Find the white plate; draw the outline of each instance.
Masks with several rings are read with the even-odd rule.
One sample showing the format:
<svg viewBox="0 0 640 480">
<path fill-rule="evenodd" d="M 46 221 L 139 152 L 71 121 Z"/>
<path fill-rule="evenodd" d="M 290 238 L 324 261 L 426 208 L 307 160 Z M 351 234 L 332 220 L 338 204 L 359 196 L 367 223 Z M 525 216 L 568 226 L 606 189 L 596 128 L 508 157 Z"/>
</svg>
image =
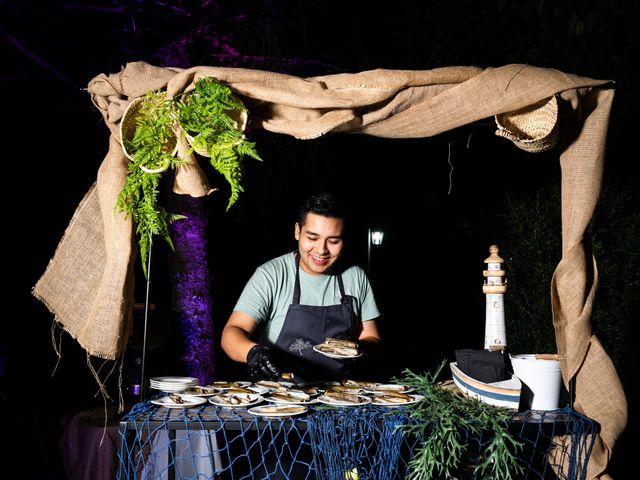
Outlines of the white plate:
<svg viewBox="0 0 640 480">
<path fill-rule="evenodd" d="M 407 386 L 398 384 L 379 384 L 374 387 L 365 387 L 364 390 L 370 393 L 378 393 L 383 392 L 387 390 L 393 391 L 401 393 L 407 393 L 413 391 L 413 389 Z"/>
<path fill-rule="evenodd" d="M 318 402 L 329 405 L 338 406 L 356 406 L 365 405 L 371 403 L 372 399 L 369 397 L 361 395 L 357 395 L 362 401 L 356 403 L 344 400 L 336 399 L 322 395 L 317 398 Z"/>
<path fill-rule="evenodd" d="M 249 387 L 253 384 L 248 381 L 231 381 L 227 382 L 222 382 L 218 385 L 217 382 L 213 382 L 209 385 L 222 391 L 227 390 L 235 386 L 245 388 Z"/>
<path fill-rule="evenodd" d="M 189 387 L 199 385 L 199 379 L 192 377 L 156 377 L 151 379 L 150 380 L 150 387 L 153 389 L 171 393 L 182 392 Z"/>
<path fill-rule="evenodd" d="M 250 406 L 255 405 L 263 401 L 263 396 L 256 394 L 228 394 L 222 393 L 213 396 L 209 398 L 209 402 L 213 404 L 221 407 L 230 408 L 244 408 Z M 242 403 L 236 404 L 231 404 L 224 401 L 224 398 L 231 396 L 241 398 L 245 398 L 248 400 Z"/>
<path fill-rule="evenodd" d="M 199 381 L 197 378 L 191 377 L 170 377 L 155 377 L 149 380 L 151 385 L 173 385 L 180 386 L 178 385 L 186 386 L 198 385 Z"/>
<path fill-rule="evenodd" d="M 190 390 L 196 387 L 188 387 L 183 391 L 179 392 L 178 394 L 182 396 L 190 396 L 207 398 L 217 394 L 220 393 L 220 389 L 215 388 L 211 387 L 213 391 L 206 393 L 200 393 Z"/>
<path fill-rule="evenodd" d="M 274 417 L 287 417 L 299 415 L 305 413 L 308 409 L 304 407 L 296 405 L 267 405 L 265 406 L 259 406 L 253 407 L 247 410 L 248 413 L 259 416 Z M 299 407 L 296 411 L 292 412 L 288 412 L 284 409 L 289 409 Z"/>
<path fill-rule="evenodd" d="M 267 393 L 271 391 L 272 390 L 268 387 L 255 384 L 244 388 L 247 388 L 260 395 L 266 394 Z"/>
<path fill-rule="evenodd" d="M 171 383 L 190 384 L 194 382 L 198 383 L 198 379 L 194 377 L 172 376 L 165 376 L 163 377 L 155 377 L 150 379 L 150 383 Z"/>
<path fill-rule="evenodd" d="M 362 356 L 362 352 L 356 355 L 340 355 L 332 353 L 322 351 L 322 350 L 318 348 L 317 349 L 318 345 L 314 345 L 313 350 L 321 354 L 334 359 L 347 359 L 358 358 Z"/>
<path fill-rule="evenodd" d="M 424 399 L 424 395 L 414 394 L 409 395 L 413 399 L 401 403 L 389 402 L 380 399 L 379 396 L 374 396 L 371 403 L 375 405 L 378 405 L 390 407 L 398 407 L 413 404 L 418 402 L 423 399 Z"/>
<path fill-rule="evenodd" d="M 184 403 L 176 403 L 168 396 L 158 398 L 150 400 L 153 404 L 169 408 L 187 408 L 195 406 L 200 405 L 206 402 L 206 399 L 201 397 L 187 396 L 180 396 L 184 401 Z"/>
<path fill-rule="evenodd" d="M 318 402 L 317 398 L 311 398 L 305 401 L 303 400 L 289 401 L 282 399 L 274 398 L 267 396 L 263 398 L 268 402 L 275 404 L 284 405 L 304 405 L 313 404 Z"/>
</svg>

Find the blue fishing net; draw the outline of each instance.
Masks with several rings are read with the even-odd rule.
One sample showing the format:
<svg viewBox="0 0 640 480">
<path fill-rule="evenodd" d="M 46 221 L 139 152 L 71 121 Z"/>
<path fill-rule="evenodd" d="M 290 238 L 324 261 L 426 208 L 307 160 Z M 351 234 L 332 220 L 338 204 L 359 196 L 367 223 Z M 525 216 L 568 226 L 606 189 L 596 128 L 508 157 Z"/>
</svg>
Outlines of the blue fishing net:
<svg viewBox="0 0 640 480">
<path fill-rule="evenodd" d="M 245 408 L 222 408 L 212 405 L 183 409 L 159 407 L 147 401 L 134 406 L 120 424 L 120 438 L 118 479 L 151 479 L 155 480 L 192 479 L 289 479 L 366 480 L 406 479 L 409 473 L 409 461 L 423 439 L 406 435 L 400 427 L 411 422 L 407 408 L 394 408 L 372 405 L 337 408 L 325 406 L 313 407 L 302 416 L 268 418 L 251 415 Z M 586 479 L 586 468 L 597 430 L 597 423 L 567 407 L 559 410 L 513 413 L 509 427 L 511 432 L 524 446 L 517 454 L 525 473 L 514 478 L 539 479 Z M 472 467 L 491 440 L 492 432 L 463 432 L 468 448 L 467 468 L 460 471 L 460 478 L 475 479 Z"/>
</svg>

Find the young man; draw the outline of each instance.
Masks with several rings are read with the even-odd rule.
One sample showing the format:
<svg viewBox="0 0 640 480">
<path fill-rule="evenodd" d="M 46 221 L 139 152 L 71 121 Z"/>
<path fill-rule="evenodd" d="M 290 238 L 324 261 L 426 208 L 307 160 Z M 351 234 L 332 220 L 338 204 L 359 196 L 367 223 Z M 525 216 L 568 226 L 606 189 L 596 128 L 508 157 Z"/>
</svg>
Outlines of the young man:
<svg viewBox="0 0 640 480">
<path fill-rule="evenodd" d="M 335 196 L 323 193 L 309 197 L 301 209 L 299 218 L 295 225 L 295 237 L 298 242 L 298 250 L 278 257 L 258 267 L 244 289 L 222 333 L 222 347 L 232 360 L 247 363 L 249 376 L 253 381 L 278 379 L 284 372 L 293 373 L 295 382 L 319 380 L 337 380 L 346 376 L 356 360 L 331 358 L 314 350 L 313 346 L 321 343 L 328 337 L 357 340 L 359 351 L 366 354 L 376 349 L 381 342 L 376 320 L 380 315 L 366 273 L 358 266 L 343 267 L 339 261 L 345 245 L 346 225 L 345 212 Z M 257 342 L 252 339 L 252 335 L 258 326 L 261 332 Z"/>
</svg>

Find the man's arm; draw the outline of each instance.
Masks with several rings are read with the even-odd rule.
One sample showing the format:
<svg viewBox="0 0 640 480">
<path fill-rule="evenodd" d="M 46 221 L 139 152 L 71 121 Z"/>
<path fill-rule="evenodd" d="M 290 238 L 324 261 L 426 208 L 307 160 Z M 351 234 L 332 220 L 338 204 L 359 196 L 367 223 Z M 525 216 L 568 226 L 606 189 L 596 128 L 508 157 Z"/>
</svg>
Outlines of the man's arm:
<svg viewBox="0 0 640 480">
<path fill-rule="evenodd" d="M 377 351 L 381 348 L 381 339 L 375 318 L 374 320 L 365 321 L 361 323 L 362 327 L 358 338 L 358 342 L 361 349 L 367 353 L 373 353 Z"/>
<path fill-rule="evenodd" d="M 239 311 L 233 311 L 222 332 L 221 341 L 221 345 L 226 354 L 234 361 L 246 363 L 249 350 L 257 344 L 248 338 L 255 329 L 257 324 L 255 319 L 246 313 Z"/>
</svg>

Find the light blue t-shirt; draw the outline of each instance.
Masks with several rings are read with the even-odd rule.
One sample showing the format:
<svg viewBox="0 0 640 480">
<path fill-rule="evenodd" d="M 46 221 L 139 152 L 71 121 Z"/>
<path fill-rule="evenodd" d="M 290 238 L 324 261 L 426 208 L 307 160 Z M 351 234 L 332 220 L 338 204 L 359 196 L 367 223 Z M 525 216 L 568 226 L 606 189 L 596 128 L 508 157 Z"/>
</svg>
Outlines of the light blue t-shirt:
<svg viewBox="0 0 640 480">
<path fill-rule="evenodd" d="M 293 253 L 289 252 L 258 267 L 246 285 L 233 311 L 241 311 L 251 316 L 259 324 L 266 322 L 268 340 L 275 343 L 280 333 L 288 309 L 292 302 L 296 271 L 296 258 Z M 377 318 L 380 314 L 369 281 L 363 269 L 354 265 L 341 273 L 346 295 L 353 297 L 353 309 L 359 321 L 363 322 Z M 310 275 L 300 267 L 300 305 L 324 306 L 340 304 L 341 297 L 337 275 Z"/>
</svg>

